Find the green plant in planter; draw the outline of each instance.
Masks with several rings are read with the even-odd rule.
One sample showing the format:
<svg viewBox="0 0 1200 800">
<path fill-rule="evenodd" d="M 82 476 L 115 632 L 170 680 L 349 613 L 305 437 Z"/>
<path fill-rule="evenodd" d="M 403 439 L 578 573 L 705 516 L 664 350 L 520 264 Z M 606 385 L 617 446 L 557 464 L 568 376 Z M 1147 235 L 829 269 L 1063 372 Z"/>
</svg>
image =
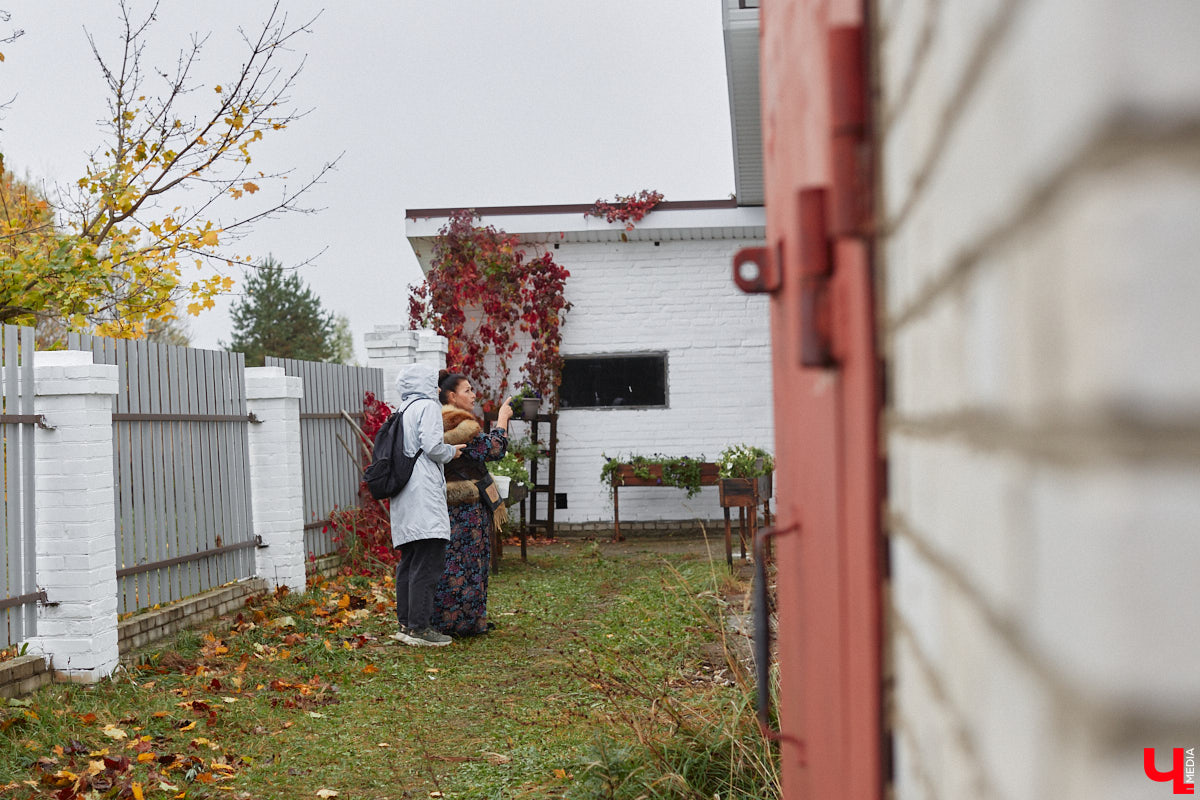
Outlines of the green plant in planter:
<svg viewBox="0 0 1200 800">
<path fill-rule="evenodd" d="M 509 404 L 517 418 L 523 416 L 523 404 L 526 399 L 536 399 L 540 401 L 542 397 L 541 393 L 529 384 L 525 383 L 517 392 L 513 394 Z"/>
<path fill-rule="evenodd" d="M 774 462 L 772 455 L 761 448 L 744 444 L 736 444 L 724 449 L 717 460 L 718 474 L 719 478 L 757 478 L 773 472 Z"/>
<path fill-rule="evenodd" d="M 487 466 L 490 473 L 499 476 L 506 476 L 516 482 L 527 486 L 531 486 L 531 479 L 523 460 L 517 455 L 510 451 L 500 460 L 493 462 L 489 462 Z"/>
<path fill-rule="evenodd" d="M 634 476 L 642 480 L 650 480 L 652 476 L 651 466 L 660 466 L 662 475 L 658 485 L 671 486 L 684 489 L 689 498 L 695 496 L 701 490 L 701 465 L 705 457 L 694 458 L 686 456 L 680 457 L 668 457 L 658 453 L 649 457 L 637 455 L 620 458 L 611 458 L 602 454 L 606 461 L 601 470 L 601 479 L 611 492 L 614 478 L 620 466 L 627 465 L 632 468 Z"/>
<path fill-rule="evenodd" d="M 531 486 L 532 482 L 528 472 L 527 462 L 541 457 L 541 444 L 527 436 L 510 440 L 504 457 L 498 461 L 488 463 L 488 469 L 494 475 L 504 475 L 526 486 Z"/>
<path fill-rule="evenodd" d="M 506 454 L 513 456 L 520 462 L 525 462 L 543 457 L 542 456 L 542 447 L 541 443 L 534 440 L 530 437 L 526 436 L 525 437 L 510 439 L 507 447 Z"/>
</svg>

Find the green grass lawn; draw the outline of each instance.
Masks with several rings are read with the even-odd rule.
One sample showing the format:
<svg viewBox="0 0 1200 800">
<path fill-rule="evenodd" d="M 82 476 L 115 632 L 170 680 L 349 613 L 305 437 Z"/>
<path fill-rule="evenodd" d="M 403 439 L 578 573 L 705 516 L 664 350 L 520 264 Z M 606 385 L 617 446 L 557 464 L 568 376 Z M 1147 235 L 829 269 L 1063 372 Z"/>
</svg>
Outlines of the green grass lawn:
<svg viewBox="0 0 1200 800">
<path fill-rule="evenodd" d="M 663 553 L 632 547 L 573 544 L 532 549 L 528 564 L 509 555 L 491 585 L 489 612 L 495 631 L 442 648 L 408 648 L 386 638 L 394 629 L 390 576 L 341 578 L 319 583 L 304 594 L 268 597 L 208 630 L 190 631 L 140 655 L 140 664 L 95 687 L 54 684 L 0 711 L 0 798 L 303 798 L 307 797 L 372 798 L 684 798 L 761 800 L 777 796 L 776 752 L 756 733 L 748 679 L 725 656 L 721 593 L 743 589 L 700 552 Z"/>
</svg>

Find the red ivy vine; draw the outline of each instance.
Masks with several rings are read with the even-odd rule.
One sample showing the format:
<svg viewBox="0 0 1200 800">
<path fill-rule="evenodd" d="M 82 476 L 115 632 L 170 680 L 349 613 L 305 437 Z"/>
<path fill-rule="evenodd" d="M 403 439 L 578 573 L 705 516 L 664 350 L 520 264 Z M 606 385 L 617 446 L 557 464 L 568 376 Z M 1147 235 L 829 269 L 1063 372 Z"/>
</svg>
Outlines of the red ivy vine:
<svg viewBox="0 0 1200 800">
<path fill-rule="evenodd" d="M 377 573 L 381 567 L 392 567 L 398 560 L 400 554 L 392 548 L 389 505 L 389 500 L 377 501 L 371 496 L 364 483 L 359 484 L 360 505 L 334 509 L 330 516 L 330 523 L 334 530 L 333 542 L 342 558 L 341 571 L 347 574 L 367 575 Z M 372 447 L 379 430 L 394 409 L 368 390 L 364 398 L 362 431 Z M 362 452 L 363 467 L 369 464 L 371 459 L 367 452 Z"/>
<path fill-rule="evenodd" d="M 632 231 L 635 223 L 640 221 L 655 207 L 664 199 L 662 193 L 652 190 L 642 190 L 632 195 L 626 196 L 617 195 L 612 204 L 599 198 L 583 216 L 603 217 L 609 222 L 619 221 L 624 222 L 626 231 Z"/>
<path fill-rule="evenodd" d="M 447 364 L 470 378 L 486 412 L 496 409 L 508 393 L 510 365 L 522 347 L 517 335 L 526 333 L 531 341 L 520 369 L 523 379 L 556 407 L 562 364 L 560 352 L 562 319 L 571 306 L 564 298 L 564 285 L 569 272 L 555 262 L 549 252 L 529 259 L 516 236 L 491 226 L 477 227 L 475 212 L 464 210 L 453 213 L 435 238 L 431 268 L 424 281 L 409 288 L 409 320 L 414 327 L 430 327 L 448 339 Z M 495 365 L 484 365 L 487 355 L 495 357 Z"/>
</svg>

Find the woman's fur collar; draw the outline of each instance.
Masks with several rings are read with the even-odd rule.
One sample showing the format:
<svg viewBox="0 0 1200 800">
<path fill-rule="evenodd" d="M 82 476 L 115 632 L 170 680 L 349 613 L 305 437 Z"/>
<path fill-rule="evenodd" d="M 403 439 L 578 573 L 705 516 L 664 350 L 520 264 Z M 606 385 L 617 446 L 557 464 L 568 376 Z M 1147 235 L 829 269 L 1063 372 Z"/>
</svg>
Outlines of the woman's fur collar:
<svg viewBox="0 0 1200 800">
<path fill-rule="evenodd" d="M 466 444 L 482 432 L 482 427 L 474 415 L 451 405 L 442 405 L 442 412 L 445 444 Z"/>
</svg>

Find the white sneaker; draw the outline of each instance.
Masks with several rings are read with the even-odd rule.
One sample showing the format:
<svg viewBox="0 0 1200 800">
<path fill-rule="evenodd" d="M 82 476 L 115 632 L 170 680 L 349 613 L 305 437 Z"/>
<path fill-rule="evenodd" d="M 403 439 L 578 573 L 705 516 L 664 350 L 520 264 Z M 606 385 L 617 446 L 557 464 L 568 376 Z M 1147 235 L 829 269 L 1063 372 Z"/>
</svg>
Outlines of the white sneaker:
<svg viewBox="0 0 1200 800">
<path fill-rule="evenodd" d="M 390 637 L 404 644 L 411 646 L 446 646 L 452 643 L 454 639 L 428 627 L 419 631 L 402 626 L 397 632 L 390 635 Z"/>
</svg>

